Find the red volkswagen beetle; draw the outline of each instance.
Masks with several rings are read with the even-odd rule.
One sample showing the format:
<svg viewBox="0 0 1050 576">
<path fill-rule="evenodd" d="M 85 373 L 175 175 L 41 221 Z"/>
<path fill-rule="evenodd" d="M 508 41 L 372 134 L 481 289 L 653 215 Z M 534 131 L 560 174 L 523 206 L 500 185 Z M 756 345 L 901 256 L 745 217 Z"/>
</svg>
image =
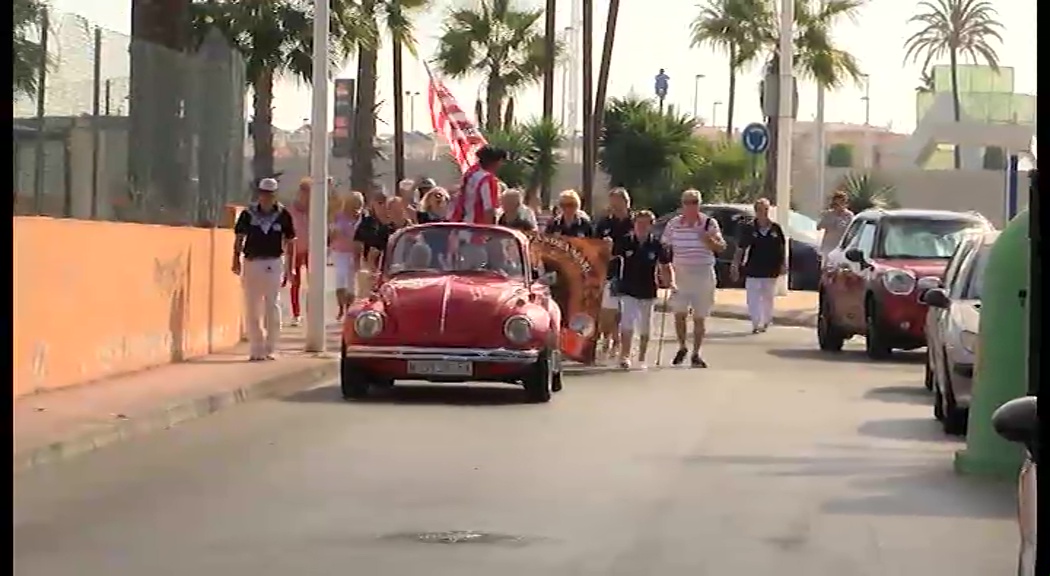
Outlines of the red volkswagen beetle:
<svg viewBox="0 0 1050 576">
<path fill-rule="evenodd" d="M 374 386 L 392 386 L 396 380 L 417 380 L 433 382 L 498 382 L 522 385 L 530 402 L 547 402 L 561 387 L 561 311 L 549 292 L 554 274 L 538 276 L 530 259 L 529 240 L 523 233 L 502 227 L 466 224 L 436 223 L 406 228 L 390 238 L 373 294 L 353 305 L 344 321 L 341 355 L 341 390 L 345 399 L 363 399 Z M 593 330 L 593 326 L 581 326 L 580 334 Z"/>
</svg>

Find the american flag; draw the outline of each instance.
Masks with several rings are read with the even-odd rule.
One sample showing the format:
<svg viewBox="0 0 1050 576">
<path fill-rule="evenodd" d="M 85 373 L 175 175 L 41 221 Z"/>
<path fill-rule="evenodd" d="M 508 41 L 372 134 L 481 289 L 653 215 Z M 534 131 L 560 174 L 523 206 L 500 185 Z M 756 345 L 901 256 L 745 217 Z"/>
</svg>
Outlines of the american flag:
<svg viewBox="0 0 1050 576">
<path fill-rule="evenodd" d="M 429 66 L 424 65 L 429 76 L 428 101 L 433 131 L 436 134 L 441 134 L 449 144 L 451 154 L 463 173 L 476 162 L 476 151 L 488 143 L 475 125 L 467 116 L 454 97 L 441 80 L 435 77 Z"/>
</svg>

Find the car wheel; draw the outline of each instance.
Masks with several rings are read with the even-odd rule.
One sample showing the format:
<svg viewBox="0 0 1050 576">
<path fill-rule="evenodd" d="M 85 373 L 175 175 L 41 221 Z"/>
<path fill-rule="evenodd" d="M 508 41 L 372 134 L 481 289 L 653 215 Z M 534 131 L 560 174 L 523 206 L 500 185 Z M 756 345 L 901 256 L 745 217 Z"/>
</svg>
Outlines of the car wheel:
<svg viewBox="0 0 1050 576">
<path fill-rule="evenodd" d="M 877 306 L 870 298 L 865 307 L 865 319 L 866 323 L 865 346 L 867 356 L 873 360 L 883 360 L 889 358 L 892 353 L 892 348 L 886 341 L 882 326 L 879 321 Z"/>
<path fill-rule="evenodd" d="M 341 343 L 341 348 L 340 371 L 340 385 L 342 397 L 346 400 L 359 399 L 366 397 L 368 394 L 370 386 L 366 376 L 358 369 L 345 357 L 346 351 L 345 343 Z"/>
<path fill-rule="evenodd" d="M 932 358 L 932 351 L 928 349 L 925 360 L 924 375 L 924 384 L 926 389 L 931 391 L 934 390 L 934 374 L 932 366 L 933 365 Z"/>
<path fill-rule="evenodd" d="M 527 398 L 530 403 L 545 403 L 550 401 L 554 383 L 555 374 L 551 356 L 551 352 L 548 348 L 547 350 L 542 351 L 537 361 L 533 366 L 532 372 L 524 381 L 524 386 Z"/>
<path fill-rule="evenodd" d="M 964 408 L 958 406 L 953 393 L 950 374 L 948 374 L 948 367 L 944 365 L 944 369 L 940 372 L 943 379 L 940 389 L 942 397 L 943 417 L 941 421 L 943 430 L 945 434 L 955 436 L 965 436 L 968 425 L 968 409 Z"/>
<path fill-rule="evenodd" d="M 563 372 L 562 365 L 563 367 L 561 352 L 555 349 L 552 353 L 552 357 L 555 360 L 552 367 L 553 371 L 552 382 L 552 387 L 551 385 L 552 392 L 560 392 L 563 387 Z"/>
<path fill-rule="evenodd" d="M 835 326 L 830 305 L 825 296 L 821 295 L 819 302 L 817 325 L 817 333 L 819 346 L 822 351 L 835 352 L 841 351 L 846 338 L 842 333 L 840 329 Z"/>
</svg>

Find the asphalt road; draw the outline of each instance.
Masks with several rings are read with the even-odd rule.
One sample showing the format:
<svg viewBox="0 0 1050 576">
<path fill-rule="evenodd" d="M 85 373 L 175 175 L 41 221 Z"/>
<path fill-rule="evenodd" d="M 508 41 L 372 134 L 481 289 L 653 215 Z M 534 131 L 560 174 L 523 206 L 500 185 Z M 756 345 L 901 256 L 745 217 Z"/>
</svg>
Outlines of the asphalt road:
<svg viewBox="0 0 1050 576">
<path fill-rule="evenodd" d="M 550 405 L 523 405 L 514 389 L 406 388 L 364 404 L 343 404 L 330 384 L 283 400 L 262 401 L 59 464 L 32 469 L 15 478 L 15 563 L 19 576 L 310 576 L 314 575 L 427 576 L 605 575 L 626 576 L 989 576 L 1013 571 L 1017 536 L 1012 486 L 958 478 L 951 471 L 951 454 L 959 445 L 938 433 L 921 380 L 921 355 L 881 364 L 866 363 L 856 349 L 830 359 L 815 353 L 812 330 L 778 327 L 763 335 L 751 336 L 744 322 L 716 321 L 707 354 L 710 370 L 666 369 L 572 377 Z"/>
</svg>

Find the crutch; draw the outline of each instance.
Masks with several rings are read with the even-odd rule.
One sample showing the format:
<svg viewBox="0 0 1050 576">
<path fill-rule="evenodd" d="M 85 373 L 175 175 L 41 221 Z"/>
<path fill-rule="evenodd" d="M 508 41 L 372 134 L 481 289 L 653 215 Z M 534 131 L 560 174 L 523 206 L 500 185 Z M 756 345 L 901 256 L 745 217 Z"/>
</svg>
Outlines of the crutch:
<svg viewBox="0 0 1050 576">
<path fill-rule="evenodd" d="M 667 315 L 670 314 L 669 305 L 669 299 L 671 291 L 668 289 L 664 291 L 663 303 L 660 323 L 660 327 L 657 345 L 657 353 L 656 366 L 660 366 L 662 361 L 662 349 L 664 340 Z"/>
</svg>

